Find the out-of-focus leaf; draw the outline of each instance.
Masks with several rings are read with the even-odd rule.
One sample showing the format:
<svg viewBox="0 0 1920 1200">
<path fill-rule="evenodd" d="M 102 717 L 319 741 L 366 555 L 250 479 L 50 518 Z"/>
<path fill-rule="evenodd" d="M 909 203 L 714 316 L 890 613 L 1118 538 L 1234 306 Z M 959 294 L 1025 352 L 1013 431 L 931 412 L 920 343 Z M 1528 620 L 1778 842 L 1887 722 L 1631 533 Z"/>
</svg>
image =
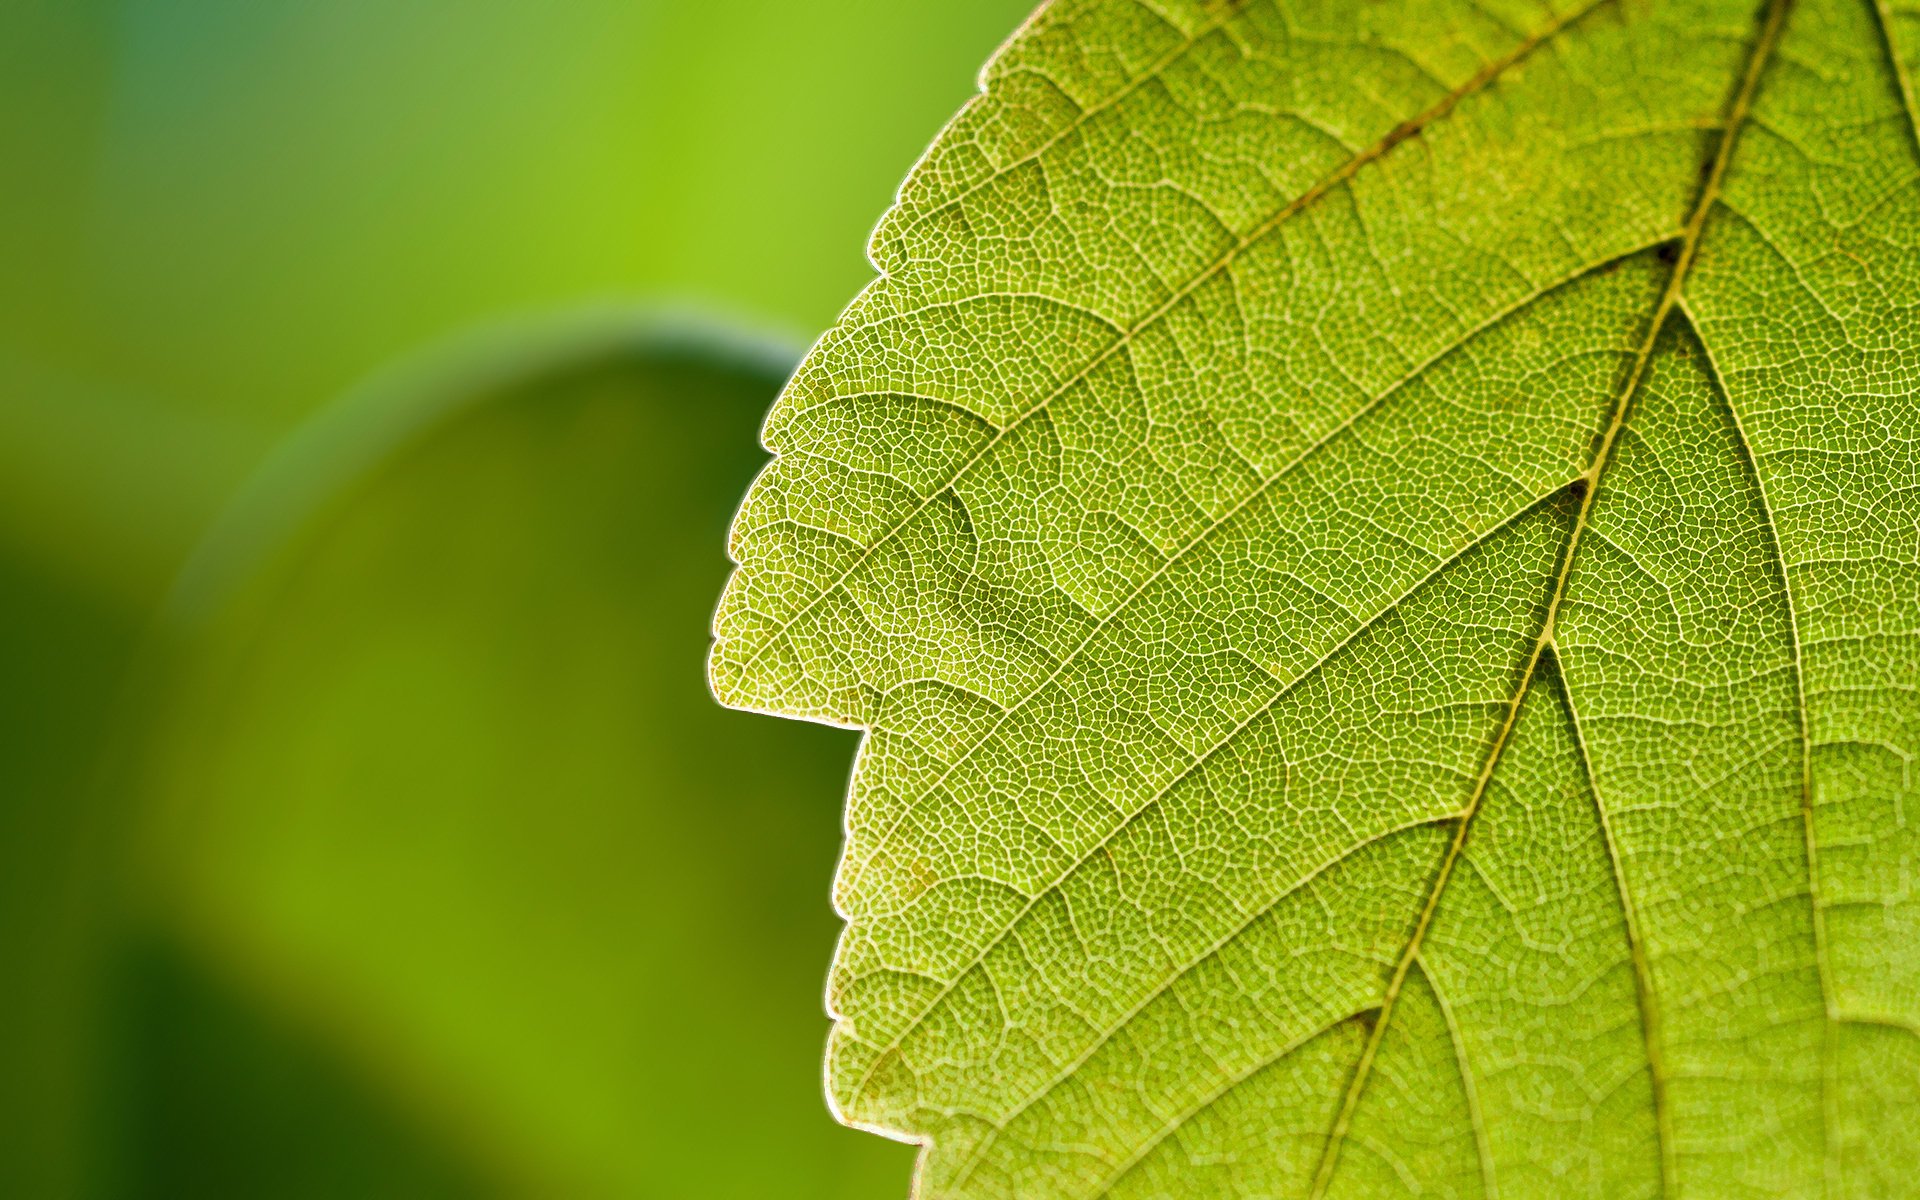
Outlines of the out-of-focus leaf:
<svg viewBox="0 0 1920 1200">
<path fill-rule="evenodd" d="M 95 1101 L 95 1190 L 120 1200 L 227 1200 L 237 1197 L 272 1197 L 276 1200 L 451 1200 L 499 1193 L 398 1108 L 400 1104 L 298 1023 L 229 985 L 173 941 L 136 936 L 122 946 L 105 978 L 112 990 L 103 1007 L 102 1057 L 113 1066 Z"/>
<path fill-rule="evenodd" d="M 113 67 L 83 174 L 88 191 L 72 202 L 90 215 L 88 252 L 72 264 L 92 302 L 73 315 L 78 345 L 126 378 L 212 411 L 290 421 L 370 367 L 474 320 L 591 295 L 655 292 L 743 309 L 811 333 L 824 325 L 866 270 L 858 246 L 935 123 L 968 93 L 979 62 L 1026 7 L 1025 0 L 849 0 L 814 6 L 759 0 L 720 6 L 688 0 L 332 0 L 123 0 L 101 39 Z"/>
<path fill-rule="evenodd" d="M 766 426 L 774 459 L 743 505 L 711 670 L 729 703 L 867 727 L 836 898 L 848 922 L 835 969 L 831 1091 L 850 1121 L 927 1140 L 927 1197 L 1277 1197 L 1337 1195 L 1920 1195 L 1920 518 L 1920 156 L 1910 6 L 1843 0 L 1397 0 L 1381 3 L 1060 0 L 1020 31 L 905 187 L 871 242 L 881 272 L 794 377 Z"/>
<path fill-rule="evenodd" d="M 178 669 L 150 741 L 149 923 L 213 975 L 311 1034 L 488 1178 L 534 1195 L 892 1197 L 906 1185 L 907 1151 L 837 1127 L 820 1099 L 821 971 L 834 931 L 825 903 L 850 735 L 797 725 L 770 740 L 752 719 L 714 706 L 704 686 L 701 633 L 726 566 L 718 547 L 735 498 L 754 468 L 753 431 L 792 359 L 686 333 L 630 331 L 548 352 L 541 363 L 483 369 L 355 406 L 294 443 L 203 552 L 175 608 Z"/>
<path fill-rule="evenodd" d="M 28 1197 L 80 1195 L 88 1183 L 89 1080 L 96 1064 L 93 994 L 104 918 L 97 885 L 110 840 L 112 815 L 97 785 L 124 673 L 138 643 L 139 627 L 114 605 L 104 603 L 0 542 L 0 961 L 5 963 L 6 983 L 0 987 L 0 1195 Z"/>
<path fill-rule="evenodd" d="M 185 407 L 52 369 L 0 349 L 0 547 L 48 577 L 91 594 L 90 606 L 117 609 L 130 624 L 145 617 L 175 571 L 258 453 L 257 431 L 198 414 Z"/>
</svg>

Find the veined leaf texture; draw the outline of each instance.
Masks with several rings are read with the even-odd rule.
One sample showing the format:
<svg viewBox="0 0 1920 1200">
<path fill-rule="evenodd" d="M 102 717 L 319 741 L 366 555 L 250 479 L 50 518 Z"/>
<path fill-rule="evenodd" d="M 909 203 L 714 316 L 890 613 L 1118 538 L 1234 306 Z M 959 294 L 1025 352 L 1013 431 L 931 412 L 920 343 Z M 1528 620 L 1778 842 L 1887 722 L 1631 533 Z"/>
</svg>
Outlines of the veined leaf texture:
<svg viewBox="0 0 1920 1200">
<path fill-rule="evenodd" d="M 831 976 L 830 1095 L 846 1121 L 921 1142 L 924 1197 L 1920 1196 L 1920 273 L 1920 9 L 1909 0 L 1382 0 L 1061 0 L 1040 10 L 987 67 L 982 94 L 941 134 L 871 241 L 879 276 L 803 363 L 764 427 L 772 459 L 737 517 L 710 676 L 727 704 L 863 727 L 835 901 L 847 924 Z"/>
</svg>

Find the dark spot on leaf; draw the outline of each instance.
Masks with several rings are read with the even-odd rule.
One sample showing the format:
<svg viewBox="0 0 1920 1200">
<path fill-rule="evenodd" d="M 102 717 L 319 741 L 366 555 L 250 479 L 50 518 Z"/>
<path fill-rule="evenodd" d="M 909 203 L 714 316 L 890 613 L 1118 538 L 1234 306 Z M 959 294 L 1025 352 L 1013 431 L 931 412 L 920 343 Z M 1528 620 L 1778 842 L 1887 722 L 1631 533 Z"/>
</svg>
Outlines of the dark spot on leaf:
<svg viewBox="0 0 1920 1200">
<path fill-rule="evenodd" d="M 1382 1010 L 1381 1006 L 1373 1006 L 1354 1014 L 1350 1019 L 1370 1035 L 1379 1020 Z"/>
<path fill-rule="evenodd" d="M 1681 250 L 1677 241 L 1670 241 L 1661 244 L 1655 252 L 1660 261 L 1669 265 L 1677 262 Z"/>
<path fill-rule="evenodd" d="M 1397 146 L 1402 142 L 1414 136 L 1422 131 L 1423 127 L 1418 121 L 1407 121 L 1397 126 L 1387 134 L 1382 143 L 1381 149 L 1382 153 Z"/>
<path fill-rule="evenodd" d="M 1584 475 L 1573 480 L 1567 487 L 1567 492 L 1572 501 L 1579 502 L 1584 500 L 1588 492 L 1589 482 Z"/>
</svg>

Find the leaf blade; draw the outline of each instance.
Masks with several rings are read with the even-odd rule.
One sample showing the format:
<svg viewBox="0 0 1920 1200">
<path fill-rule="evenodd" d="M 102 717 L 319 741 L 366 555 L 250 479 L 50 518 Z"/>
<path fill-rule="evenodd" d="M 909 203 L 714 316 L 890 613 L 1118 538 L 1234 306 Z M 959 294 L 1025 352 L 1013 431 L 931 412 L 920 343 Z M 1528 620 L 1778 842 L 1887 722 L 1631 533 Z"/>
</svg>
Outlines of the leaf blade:
<svg viewBox="0 0 1920 1200">
<path fill-rule="evenodd" d="M 986 93 L 943 135 L 874 239 L 882 274 L 803 366 L 768 422 L 769 465 L 735 524 L 736 575 L 717 617 L 712 679 L 725 702 L 866 726 L 836 903 L 849 924 L 835 965 L 830 1086 L 850 1118 L 930 1140 L 921 1182 L 934 1195 L 1093 1195 L 1130 1189 L 1386 1194 L 1412 1180 L 1582 1177 L 1606 1195 L 1795 1184 L 1831 1194 L 1879 1186 L 1915 1090 L 1859 1054 L 1844 997 L 1876 987 L 1874 1012 L 1910 1012 L 1915 965 L 1884 951 L 1910 911 L 1901 758 L 1912 750 L 1916 556 L 1904 549 L 1906 510 L 1848 525 L 1850 579 L 1800 621 L 1819 532 L 1845 522 L 1849 479 L 1901 492 L 1914 363 L 1911 242 L 1912 128 L 1870 9 L 1621 3 L 1508 22 L 1500 49 L 1426 80 L 1441 93 L 1375 124 L 1374 141 L 1258 218 L 1260 189 L 1194 168 L 1188 119 L 1226 129 L 1257 93 L 1270 116 L 1353 98 L 1318 75 L 1368 38 L 1312 43 L 1263 6 L 1178 8 L 1171 42 L 1127 46 L 1086 33 L 1137 17 L 1124 3 L 1047 8 L 988 69 Z M 1474 860 L 1468 819 L 1492 793 L 1542 662 L 1562 702 L 1537 709 L 1564 723 L 1587 786 L 1544 790 L 1582 809 L 1598 928 L 1610 930 L 1605 1012 L 1638 1031 L 1636 1068 L 1599 1051 L 1568 1079 L 1592 1112 L 1539 1100 L 1552 1072 L 1514 1068 L 1493 1092 L 1470 1084 L 1469 1059 L 1517 1033 L 1425 937 L 1456 925 L 1445 886 Z M 1296 994 L 1314 938 L 1241 923 L 1387 830 L 1451 822 L 1457 834 L 1432 871 L 1371 867 L 1341 886 L 1403 891 L 1391 950 L 1346 909 L 1321 938 L 1355 937 L 1354 973 L 1309 1004 Z M 959 446 L 934 447 L 890 503 L 839 481 L 919 443 L 907 424 L 808 423 L 851 387 L 937 397 L 983 422 Z M 1309 1102 L 1260 1074 L 1375 1009 L 1304 1182 L 1280 1140 Z M 1451 1168 L 1394 1168 L 1372 1132 L 1364 1164 L 1340 1165 L 1354 1130 L 1406 1130 L 1446 1090 L 1369 1096 L 1370 1072 L 1431 1080 L 1443 1059 L 1460 1065 Z M 1542 586 L 1455 593 L 1452 628 L 1426 627 L 1376 659 L 1427 584 L 1441 594 L 1508 534 L 1566 546 Z M 1256 1043 L 1209 1059 L 1204 1031 L 1153 1007 L 1247 928 L 1272 945 L 1182 1004 Z M 1753 322 L 1769 204 L 1796 238 L 1790 264 L 1813 301 Z M 836 521 L 845 544 L 802 571 L 776 531 L 785 505 Z M 1878 751 L 1822 733 L 1823 668 L 1873 699 L 1847 701 Z M 1146 160 L 1187 199 L 1220 193 L 1206 221 L 1122 196 Z M 1023 72 L 1076 99 L 1036 131 L 994 114 L 1021 106 Z M 1472 21 L 1442 5 L 1404 5 L 1383 19 L 1448 25 L 1433 62 L 1471 40 Z M 1636 1157 L 1596 1113 L 1633 1078 Z M 1245 1115 L 1239 1126 L 1178 1098 L 1223 1077 Z M 1886 621 L 1871 668 L 1852 649 L 1869 605 Z M 1778 406 L 1749 413 L 1728 370 L 1749 371 Z M 1227 253 L 1166 249 L 1184 227 L 1193 247 L 1226 229 Z M 1104 247 L 1062 256 L 1050 221 Z M 1054 293 L 1119 336 L 1072 326 Z M 1530 1153 L 1536 1118 L 1570 1144 Z M 1403 993 L 1422 1035 L 1403 1037 L 1392 1016 Z M 1849 403 L 1872 366 L 1878 409 Z M 1565 844 L 1537 872 L 1573 870 Z M 1117 76 L 1086 65 L 1111 47 Z M 1809 445 L 1809 413 L 1833 427 Z"/>
</svg>

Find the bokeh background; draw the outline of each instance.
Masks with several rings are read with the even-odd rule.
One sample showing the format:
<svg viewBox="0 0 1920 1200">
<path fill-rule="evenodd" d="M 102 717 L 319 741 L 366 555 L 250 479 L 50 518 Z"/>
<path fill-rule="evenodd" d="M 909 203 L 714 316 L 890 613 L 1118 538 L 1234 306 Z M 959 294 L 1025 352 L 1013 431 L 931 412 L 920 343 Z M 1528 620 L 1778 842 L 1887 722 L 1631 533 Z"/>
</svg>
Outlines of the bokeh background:
<svg viewBox="0 0 1920 1200">
<path fill-rule="evenodd" d="M 971 92 L 978 66 L 1024 15 L 1028 0 L 734 0 L 0 0 L 0 953 L 0 1196 L 905 1196 L 912 1150 L 834 1125 L 820 1096 L 821 988 L 836 926 L 827 902 L 853 734 L 718 710 L 700 675 L 731 509 L 762 459 L 753 432 L 795 358 L 869 277 L 864 238 L 922 147 Z"/>
</svg>

